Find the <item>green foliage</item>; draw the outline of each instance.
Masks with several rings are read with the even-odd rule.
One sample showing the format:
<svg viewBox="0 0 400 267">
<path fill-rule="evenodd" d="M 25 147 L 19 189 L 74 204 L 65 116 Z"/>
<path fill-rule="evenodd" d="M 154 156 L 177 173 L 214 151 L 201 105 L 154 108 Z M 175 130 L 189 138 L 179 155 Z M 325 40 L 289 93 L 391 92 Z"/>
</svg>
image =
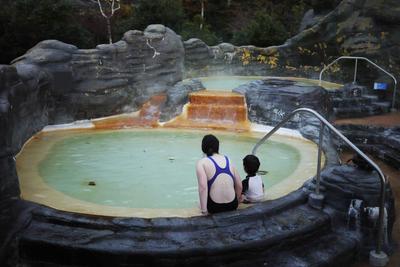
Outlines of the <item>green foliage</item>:
<svg viewBox="0 0 400 267">
<path fill-rule="evenodd" d="M 203 24 L 203 27 L 200 31 L 200 24 L 202 19 L 201 19 L 200 15 L 198 15 L 194 17 L 193 21 L 186 21 L 183 25 L 182 30 L 180 33 L 182 37 L 183 40 L 187 40 L 191 38 L 198 38 L 202 40 L 209 45 L 213 45 L 217 44 L 218 39 L 216 35 L 210 30 L 210 26 L 207 24 Z"/>
<path fill-rule="evenodd" d="M 264 47 L 273 45 L 277 45 L 281 44 L 288 38 L 287 31 L 283 24 L 278 20 L 265 13 L 261 12 L 257 12 L 253 20 L 249 22 L 245 28 L 240 31 L 234 33 L 233 39 L 233 43 L 240 45 L 252 44 L 252 45 Z"/>
<path fill-rule="evenodd" d="M 91 34 L 81 27 L 76 21 L 74 15 L 76 11 L 69 1 L 63 0 L 17 0 L 4 3 L 0 12 L 0 24 L 2 25 L 0 29 L 0 62 L 7 63 L 24 53 L 39 42 L 46 39 L 54 39 L 84 47 L 91 45 Z"/>
<path fill-rule="evenodd" d="M 112 26 L 113 40 L 118 41 L 126 31 L 135 29 L 143 30 L 150 24 L 163 24 L 181 35 L 183 40 L 191 38 L 200 38 L 209 45 L 214 45 L 218 42 L 230 42 L 236 45 L 250 45 L 263 46 L 278 45 L 282 43 L 289 37 L 297 33 L 303 14 L 310 8 L 326 8 L 326 5 L 335 6 L 339 0 L 301 0 L 297 1 L 289 0 L 205 0 L 205 17 L 202 30 L 200 30 L 200 19 L 201 5 L 199 0 L 122 0 L 122 7 L 111 20 Z M 76 45 L 81 48 L 91 48 L 98 44 L 107 42 L 107 33 L 105 21 L 95 4 L 80 0 L 2 0 L 2 6 L 0 13 L 0 63 L 8 63 L 13 59 L 23 54 L 38 42 L 47 39 L 55 39 Z"/>
<path fill-rule="evenodd" d="M 287 17 L 289 18 L 286 23 L 288 26 L 290 34 L 292 35 L 296 34 L 298 30 L 301 23 L 301 21 L 304 15 L 307 10 L 307 5 L 301 0 L 294 5 L 289 9 L 291 15 Z"/>
<path fill-rule="evenodd" d="M 138 29 L 142 30 L 150 24 L 162 24 L 178 32 L 180 30 L 184 20 L 184 13 L 182 4 L 182 0 L 139 0 L 132 16 L 124 22 L 121 22 L 121 26 L 126 28 L 127 26 L 131 29 Z"/>
</svg>

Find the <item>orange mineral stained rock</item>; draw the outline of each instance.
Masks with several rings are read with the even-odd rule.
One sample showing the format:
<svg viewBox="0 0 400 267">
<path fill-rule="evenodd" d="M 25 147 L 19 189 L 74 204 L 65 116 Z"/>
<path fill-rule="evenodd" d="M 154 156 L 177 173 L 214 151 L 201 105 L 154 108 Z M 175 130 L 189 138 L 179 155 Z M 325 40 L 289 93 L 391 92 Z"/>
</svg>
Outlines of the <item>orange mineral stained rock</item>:
<svg viewBox="0 0 400 267">
<path fill-rule="evenodd" d="M 182 114 L 164 125 L 164 127 L 202 128 L 221 129 L 244 131 L 249 131 L 249 123 L 247 119 L 247 109 L 244 96 L 236 93 L 205 90 L 189 94 L 189 103 L 185 106 Z"/>
<path fill-rule="evenodd" d="M 161 106 L 166 100 L 166 95 L 156 95 L 151 97 L 149 101 L 144 104 L 140 110 L 140 111 L 128 114 L 123 114 L 115 116 L 93 120 L 92 121 L 96 129 L 117 129 L 135 127 L 157 127 L 160 125 L 158 124 Z"/>
<path fill-rule="evenodd" d="M 244 96 L 236 93 L 215 91 L 207 91 L 205 90 L 189 94 L 189 103 L 185 105 L 184 109 L 181 115 L 168 122 L 163 124 L 163 127 L 181 128 L 198 128 L 231 130 L 242 131 L 249 131 L 249 123 L 247 119 L 247 109 Z M 161 106 L 166 100 L 166 95 L 156 95 L 146 102 L 138 112 L 113 116 L 92 121 L 96 129 L 115 129 L 135 127 L 160 127 L 159 120 Z"/>
</svg>

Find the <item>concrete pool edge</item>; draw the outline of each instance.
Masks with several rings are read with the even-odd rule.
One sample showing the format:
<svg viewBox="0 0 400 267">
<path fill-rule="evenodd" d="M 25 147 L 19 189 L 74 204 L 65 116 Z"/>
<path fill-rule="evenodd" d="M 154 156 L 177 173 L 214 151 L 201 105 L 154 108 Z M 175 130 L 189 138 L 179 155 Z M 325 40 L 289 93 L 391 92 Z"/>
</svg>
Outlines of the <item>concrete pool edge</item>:
<svg viewBox="0 0 400 267">
<path fill-rule="evenodd" d="M 261 261 L 261 265 L 267 259 L 273 262 L 282 260 L 295 264 L 297 259 L 287 258 L 287 253 L 299 246 L 304 250 L 303 243 L 315 239 L 330 237 L 330 216 L 324 212 L 312 209 L 307 206 L 307 192 L 299 189 L 279 199 L 257 204 L 247 209 L 206 216 L 198 216 L 190 218 L 116 218 L 86 215 L 59 211 L 36 204 L 24 201 L 31 209 L 31 217 L 29 226 L 18 234 L 18 248 L 25 253 L 19 256 L 25 262 L 33 262 L 37 259 L 55 264 L 64 263 L 67 258 L 69 264 L 75 266 L 85 264 L 92 266 L 131 266 L 139 263 L 151 266 L 175 266 L 179 264 L 185 266 L 199 266 L 204 263 L 208 266 L 228 266 L 233 260 L 242 266 Z M 340 257 L 331 257 L 328 262 L 340 262 L 345 254 L 347 260 L 354 257 L 356 239 L 343 233 L 340 244 L 330 244 L 340 251 Z M 314 258 L 315 262 L 326 263 L 323 258 Z"/>
<path fill-rule="evenodd" d="M 200 215 L 198 208 L 178 209 L 147 209 L 116 207 L 97 204 L 76 199 L 66 195 L 48 186 L 39 175 L 37 170 L 28 171 L 20 167 L 18 168 L 18 176 L 20 181 L 21 197 L 56 209 L 73 212 L 104 216 L 153 218 L 156 217 L 188 217 Z M 279 136 L 275 136 L 272 140 L 296 140 L 296 145 L 301 147 L 295 147 L 298 152 L 302 154 L 300 161 L 294 172 L 281 182 L 271 187 L 266 189 L 266 196 L 267 200 L 275 199 L 295 190 L 301 187 L 304 182 L 315 175 L 316 167 L 315 163 L 317 154 L 315 144 L 303 138 L 295 131 L 287 129 L 280 132 L 285 137 Z M 256 135 L 258 139 L 269 127 L 258 125 L 249 135 Z M 37 164 L 31 164 L 29 168 L 33 166 L 37 166 L 41 160 L 45 157 L 45 152 L 38 157 L 36 157 L 32 160 Z M 53 131 L 44 131 L 44 133 L 39 133 L 30 139 L 41 138 L 41 135 L 51 134 L 52 135 L 57 134 Z M 51 148 L 52 144 L 51 142 L 44 143 L 47 151 Z M 24 155 L 18 154 L 17 165 L 23 159 Z M 66 133 L 74 133 L 77 131 L 86 130 L 84 129 L 75 129 L 75 131 L 69 131 Z M 156 129 L 163 131 L 173 131 L 173 129 Z M 130 129 L 133 131 L 148 130 L 150 129 Z M 240 209 L 249 207 L 247 205 L 241 204 Z M 61 127 L 51 127 L 59 131 Z M 232 134 L 225 131 L 219 131 L 225 134 Z M 120 131 L 130 131 L 128 128 Z"/>
</svg>

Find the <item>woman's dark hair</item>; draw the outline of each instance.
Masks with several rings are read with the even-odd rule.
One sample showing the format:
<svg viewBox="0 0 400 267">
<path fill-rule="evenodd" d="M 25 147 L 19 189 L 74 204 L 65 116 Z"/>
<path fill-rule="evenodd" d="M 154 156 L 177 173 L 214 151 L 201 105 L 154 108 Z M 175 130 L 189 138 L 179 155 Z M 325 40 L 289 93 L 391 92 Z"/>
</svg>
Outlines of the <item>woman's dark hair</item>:
<svg viewBox="0 0 400 267">
<path fill-rule="evenodd" d="M 254 155 L 248 155 L 243 158 L 243 164 L 245 171 L 250 177 L 255 176 L 259 168 L 260 164 L 260 162 L 258 158 Z"/>
<path fill-rule="evenodd" d="M 219 153 L 219 141 L 215 136 L 210 134 L 211 135 L 206 135 L 203 137 L 202 144 L 202 150 L 207 156 L 211 156 L 215 153 Z"/>
</svg>

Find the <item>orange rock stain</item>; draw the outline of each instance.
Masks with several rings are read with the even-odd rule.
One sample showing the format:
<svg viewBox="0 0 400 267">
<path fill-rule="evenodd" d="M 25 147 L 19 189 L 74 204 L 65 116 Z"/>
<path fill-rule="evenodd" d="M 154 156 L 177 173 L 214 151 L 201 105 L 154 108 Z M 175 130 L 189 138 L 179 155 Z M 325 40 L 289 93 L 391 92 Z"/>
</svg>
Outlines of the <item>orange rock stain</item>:
<svg viewBox="0 0 400 267">
<path fill-rule="evenodd" d="M 250 130 L 250 124 L 247 118 L 247 109 L 245 99 L 242 95 L 230 92 L 208 91 L 205 90 L 189 94 L 189 102 L 184 108 L 182 114 L 168 122 L 160 124 L 159 121 L 162 105 L 166 102 L 166 95 L 156 95 L 143 105 L 141 109 L 137 112 L 99 119 L 92 121 L 96 129 L 116 129 L 136 127 L 149 127 L 188 128 L 214 129 L 223 130 L 246 131 Z"/>
</svg>

